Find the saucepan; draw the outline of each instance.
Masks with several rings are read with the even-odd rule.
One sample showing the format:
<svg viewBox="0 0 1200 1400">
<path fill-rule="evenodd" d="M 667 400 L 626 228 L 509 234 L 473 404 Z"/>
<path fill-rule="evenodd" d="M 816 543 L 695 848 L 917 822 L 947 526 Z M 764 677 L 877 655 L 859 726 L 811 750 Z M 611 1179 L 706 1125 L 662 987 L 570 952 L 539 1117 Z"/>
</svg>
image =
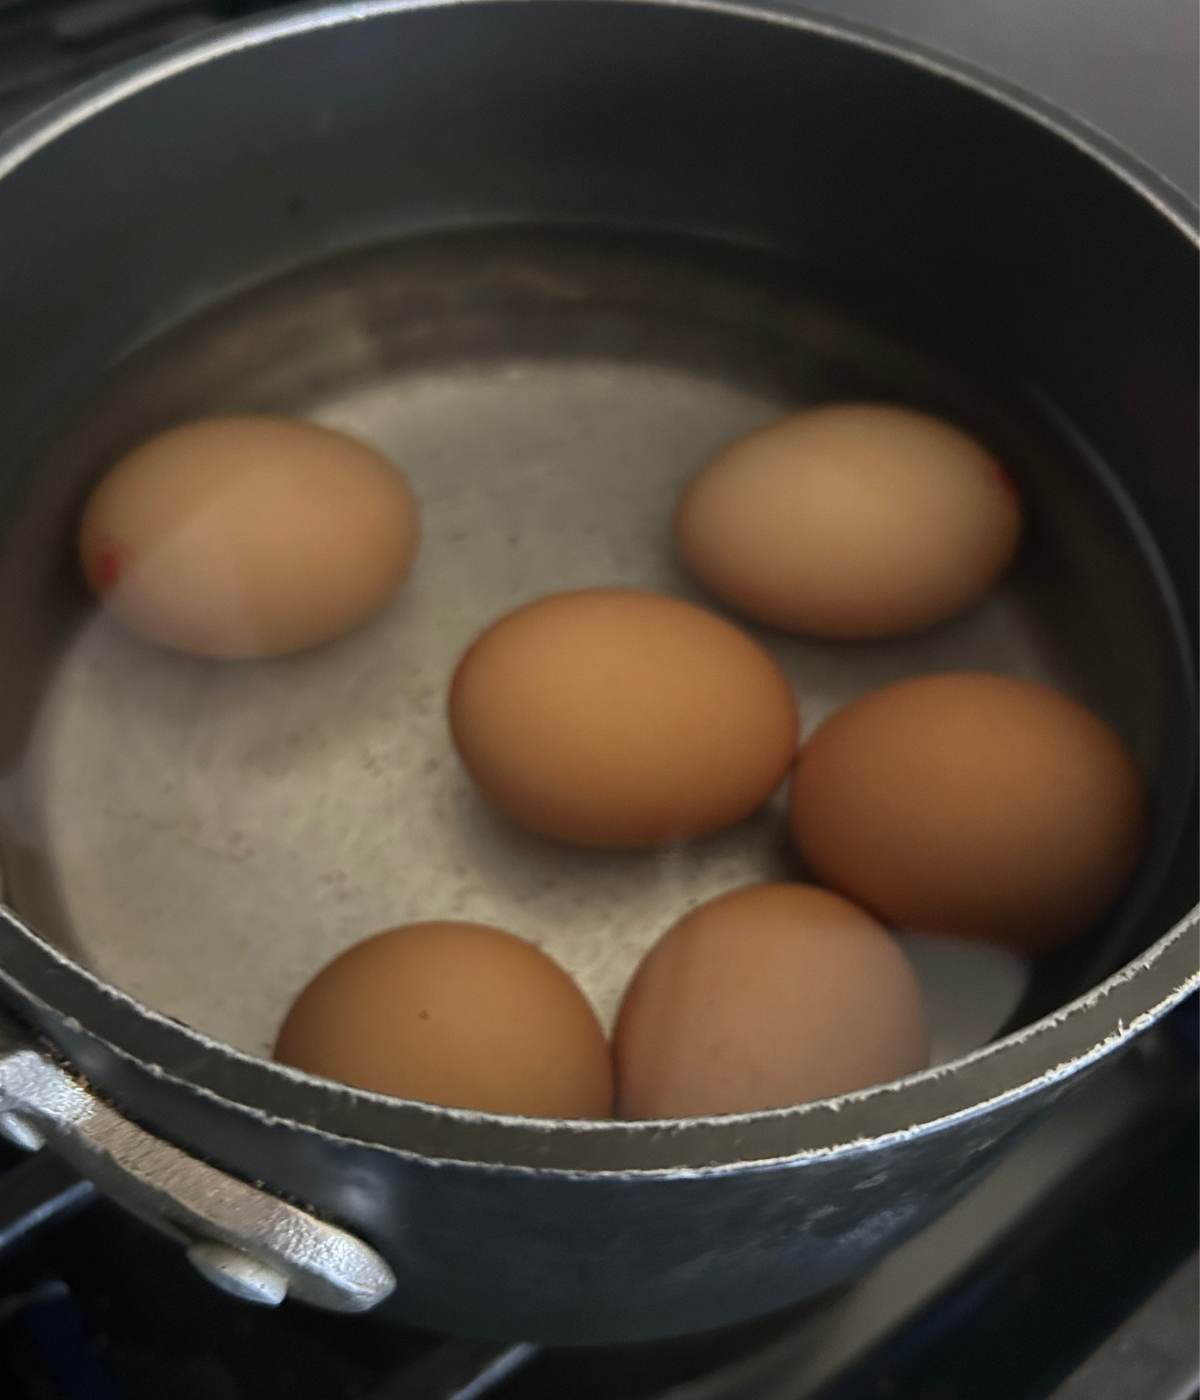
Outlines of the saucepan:
<svg viewBox="0 0 1200 1400">
<path fill-rule="evenodd" d="M 11 1137 L 65 1154 L 119 1200 L 181 1237 L 197 1265 L 245 1297 L 387 1311 L 404 1322 L 467 1334 L 575 1343 L 632 1340 L 728 1324 L 844 1282 L 959 1198 L 1023 1130 L 1196 986 L 1193 651 L 1196 591 L 1196 240 L 1193 211 L 1175 190 L 1078 123 L 959 65 L 875 34 L 764 2 L 641 0 L 366 0 L 307 7 L 193 40 L 117 70 L 30 118 L 0 142 L 0 602 L 3 912 L 0 922 L 0 1119 Z M 798 645 L 787 661 L 826 705 L 899 674 L 964 665 L 1046 676 L 1072 688 L 1126 736 L 1152 792 L 1151 833 L 1137 879 L 1103 924 L 1074 946 L 1039 959 L 997 1035 L 901 1082 L 791 1108 L 669 1123 L 552 1121 L 481 1114 L 361 1092 L 270 1063 L 270 1040 L 289 998 L 324 959 L 356 937 L 405 918 L 486 912 L 541 939 L 604 1005 L 673 907 L 769 872 L 761 831 L 656 862 L 547 852 L 487 823 L 447 760 L 435 678 L 471 631 L 522 596 L 594 580 L 687 589 L 652 527 L 686 473 L 723 441 L 791 406 L 840 396 L 916 401 L 976 426 L 1004 449 L 1028 504 L 1030 536 L 1012 579 L 976 614 L 924 638 L 875 650 Z M 447 622 L 402 645 L 403 608 L 342 648 L 251 667 L 166 657 L 96 622 L 77 579 L 70 541 L 87 485 L 125 448 L 164 425 L 215 410 L 295 413 L 356 431 L 410 466 L 427 516 L 420 582 Z"/>
</svg>

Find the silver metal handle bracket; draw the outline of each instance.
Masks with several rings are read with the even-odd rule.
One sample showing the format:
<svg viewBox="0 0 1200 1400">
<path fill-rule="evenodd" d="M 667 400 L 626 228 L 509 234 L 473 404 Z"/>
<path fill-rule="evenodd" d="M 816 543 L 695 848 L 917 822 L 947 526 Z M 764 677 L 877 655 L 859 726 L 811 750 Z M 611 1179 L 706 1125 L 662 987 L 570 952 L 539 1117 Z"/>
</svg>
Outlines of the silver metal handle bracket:
<svg viewBox="0 0 1200 1400">
<path fill-rule="evenodd" d="M 47 1145 L 124 1207 L 187 1244 L 194 1265 L 217 1286 L 249 1301 L 275 1305 L 287 1294 L 324 1310 L 353 1313 L 367 1311 L 392 1293 L 396 1283 L 390 1267 L 375 1250 L 344 1230 L 192 1156 L 131 1122 L 41 1049 L 0 1012 L 0 1132 L 26 1150 Z"/>
</svg>

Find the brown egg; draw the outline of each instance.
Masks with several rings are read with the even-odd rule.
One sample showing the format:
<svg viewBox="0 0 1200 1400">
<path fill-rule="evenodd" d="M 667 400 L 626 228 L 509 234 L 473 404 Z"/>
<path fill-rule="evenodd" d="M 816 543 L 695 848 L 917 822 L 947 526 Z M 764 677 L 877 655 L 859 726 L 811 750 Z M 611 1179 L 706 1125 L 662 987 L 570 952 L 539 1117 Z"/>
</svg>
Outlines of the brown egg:
<svg viewBox="0 0 1200 1400">
<path fill-rule="evenodd" d="M 698 907 L 675 925 L 648 954 L 626 992 L 614 1036 L 619 1116 L 639 1119 L 714 1115 L 784 1106 L 859 1089 L 917 1071 L 928 1064 L 928 1043 L 921 990 L 902 949 L 880 924 L 840 896 L 810 885 L 770 884 L 735 890 Z"/>
<path fill-rule="evenodd" d="M 1129 752 L 1111 729 L 1083 706 L 1047 686 L 988 674 L 937 674 L 890 685 L 834 713 L 801 750 L 792 795 L 792 826 L 797 847 L 815 875 L 895 926 L 993 939 L 1024 951 L 1039 951 L 1077 934 L 1098 918 L 1124 887 L 1139 853 L 1146 805 L 1141 779 Z"/>
<path fill-rule="evenodd" d="M 761 647 L 734 625 L 690 603 L 629 589 L 593 589 L 554 595 L 521 607 L 490 627 L 467 652 L 454 677 L 449 710 L 455 743 L 469 772 L 484 794 L 512 819 L 544 835 L 593 847 L 652 847 L 710 833 L 750 815 L 777 787 L 793 758 L 797 741 L 797 713 L 790 686 L 777 665 Z"/>
<path fill-rule="evenodd" d="M 679 502 L 675 525 L 678 548 L 690 571 L 720 599 L 749 618 L 791 632 L 836 639 L 882 638 L 917 631 L 947 618 L 976 601 L 1006 569 L 1017 547 L 1021 509 L 1012 480 L 983 445 L 949 423 L 908 409 L 870 404 L 839 404 L 789 416 L 730 445 L 694 479 Z"/>
<path fill-rule="evenodd" d="M 156 435 L 121 459 L 95 487 L 84 510 L 78 542 L 84 576 L 108 609 L 133 631 L 154 642 L 199 656 L 231 659 L 282 655 L 336 637 L 360 623 L 382 606 L 410 568 L 418 544 L 417 506 L 404 477 L 374 450 L 342 434 L 313 424 L 272 417 L 227 417 L 197 421 Z"/>
<path fill-rule="evenodd" d="M 471 922 L 428 922 L 398 927 L 362 941 L 328 964 L 301 992 L 281 1028 L 274 1053 L 278 1060 L 308 1072 L 381 1093 L 461 1108 L 525 1116 L 601 1118 L 612 1114 L 612 1074 L 609 1048 L 593 1010 L 568 974 L 534 946 L 502 930 Z"/>
</svg>

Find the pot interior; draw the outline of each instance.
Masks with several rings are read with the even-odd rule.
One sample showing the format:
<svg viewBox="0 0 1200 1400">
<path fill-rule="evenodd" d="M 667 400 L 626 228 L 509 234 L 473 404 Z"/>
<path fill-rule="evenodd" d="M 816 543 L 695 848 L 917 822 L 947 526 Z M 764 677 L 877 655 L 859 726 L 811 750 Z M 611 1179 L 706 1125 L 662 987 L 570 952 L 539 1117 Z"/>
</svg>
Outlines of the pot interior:
<svg viewBox="0 0 1200 1400">
<path fill-rule="evenodd" d="M 815 30 L 657 6 L 569 6 L 491 4 L 376 16 L 370 47 L 345 30 L 297 32 L 180 73 L 97 113 L 0 179 L 0 223 L 16 234 L 12 287 L 31 334 L 7 367 L 2 647 L 13 682 L 4 698 L 3 869 L 7 901 L 48 939 L 141 1002 L 244 1051 L 265 1054 L 288 1002 L 321 964 L 366 933 L 412 919 L 463 916 L 531 937 L 572 971 L 606 1018 L 642 952 L 690 905 L 742 882 L 804 875 L 786 848 L 778 803 L 739 829 L 656 856 L 577 853 L 523 836 L 489 812 L 469 788 L 450 747 L 442 700 L 456 658 L 481 626 L 519 602 L 558 588 L 622 583 L 700 597 L 670 556 L 669 515 L 680 485 L 723 442 L 792 408 L 835 399 L 888 399 L 946 415 L 990 443 L 1020 483 L 1028 535 L 1013 575 L 976 610 L 918 639 L 851 647 L 763 635 L 796 682 L 806 734 L 834 707 L 895 677 L 965 667 L 1049 680 L 1083 699 L 1127 737 L 1154 794 L 1154 828 L 1139 878 L 1102 927 L 1030 968 L 1000 952 L 911 943 L 931 999 L 937 1058 L 947 1060 L 1080 994 L 1158 937 L 1194 896 L 1182 842 L 1193 769 L 1185 514 L 1196 488 L 1184 288 L 1193 273 L 1188 240 L 1137 194 L 1068 143 L 966 87 Z M 299 415 L 361 435 L 405 468 L 421 498 L 424 538 L 416 574 L 380 619 L 342 641 L 276 663 L 197 663 L 141 644 L 93 610 L 76 578 L 72 533 L 87 486 L 124 450 L 155 430 L 199 414 L 256 411 Z M 123 170 L 119 192 L 104 197 L 89 170 L 100 155 Z M 727 95 L 715 114 L 701 79 L 719 53 Z"/>
</svg>

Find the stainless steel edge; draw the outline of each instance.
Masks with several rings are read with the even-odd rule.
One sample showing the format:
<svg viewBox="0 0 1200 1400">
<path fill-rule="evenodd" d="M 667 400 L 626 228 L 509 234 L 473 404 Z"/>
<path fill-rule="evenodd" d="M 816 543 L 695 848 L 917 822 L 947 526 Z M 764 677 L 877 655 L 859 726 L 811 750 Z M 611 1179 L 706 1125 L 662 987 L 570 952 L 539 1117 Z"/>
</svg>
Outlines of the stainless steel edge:
<svg viewBox="0 0 1200 1400">
<path fill-rule="evenodd" d="M 967 59 L 856 18 L 774 0 L 651 0 L 655 5 L 686 10 L 699 10 L 772 22 L 898 57 L 940 78 L 975 90 L 1027 117 L 1103 164 L 1111 173 L 1140 192 L 1183 231 L 1195 238 L 1200 207 L 1194 198 L 1113 137 L 1052 102 Z M 318 30 L 401 12 L 452 6 L 534 3 L 538 0 L 337 0 L 271 16 L 262 16 L 224 25 L 215 33 L 181 39 L 154 52 L 123 62 L 27 116 L 0 135 L 0 178 L 72 127 L 149 86 L 232 53 Z M 649 0 L 605 0 L 609 4 L 645 5 Z M 555 0 L 559 4 L 588 4 L 594 0 Z"/>
<path fill-rule="evenodd" d="M 1194 911 L 1142 955 L 1094 989 L 1058 1011 L 959 1060 L 887 1085 L 785 1109 L 708 1119 L 632 1122 L 513 1118 L 397 1100 L 323 1080 L 231 1049 L 103 984 L 41 939 L 0 905 L 0 933 L 19 929 L 62 978 L 81 979 L 155 1023 L 164 1034 L 196 1049 L 214 1050 L 266 1076 L 304 1086 L 312 1111 L 307 1121 L 286 1117 L 247 1096 L 235 1106 L 267 1126 L 285 1126 L 326 1141 L 364 1142 L 397 1154 L 566 1175 L 678 1176 L 711 1177 L 744 1167 L 823 1159 L 904 1140 L 990 1113 L 1063 1081 L 1124 1046 L 1200 986 L 1200 911 Z M 321 1125 L 321 1104 L 327 1099 L 370 1115 L 371 1136 L 334 1133 Z M 54 1025 L 58 1011 L 18 986 L 14 976 L 0 966 L 0 986 L 41 1025 Z M 407 1132 L 420 1123 L 447 1125 L 454 1133 L 442 1151 L 405 1147 Z M 217 1108 L 231 1102 L 202 1084 L 157 1069 L 155 1082 L 185 1088 Z M 70 1029 L 135 1070 L 139 1065 L 120 1047 L 75 1024 Z M 396 1130 L 390 1140 L 377 1131 L 380 1119 L 387 1116 Z M 713 1143 L 728 1139 L 728 1154 L 715 1158 Z"/>
</svg>

